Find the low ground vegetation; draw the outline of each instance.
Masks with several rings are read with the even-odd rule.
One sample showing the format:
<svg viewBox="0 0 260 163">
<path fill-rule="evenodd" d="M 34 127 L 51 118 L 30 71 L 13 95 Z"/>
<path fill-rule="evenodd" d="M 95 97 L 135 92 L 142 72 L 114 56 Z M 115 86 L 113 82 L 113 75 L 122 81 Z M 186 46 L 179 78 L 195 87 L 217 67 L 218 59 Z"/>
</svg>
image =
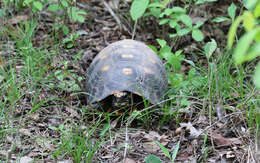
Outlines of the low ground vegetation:
<svg viewBox="0 0 260 163">
<path fill-rule="evenodd" d="M 0 162 L 112 162 L 124 162 L 128 163 L 137 162 L 155 163 L 166 162 L 259 162 L 259 124 L 260 93 L 259 40 L 260 32 L 259 27 L 260 1 L 191 0 L 181 1 L 160 0 L 106 1 L 101 0 L 89 1 L 80 1 L 62 0 L 58 1 L 44 0 L 28 0 L 22 1 L 2 0 L 0 6 Z M 112 42 L 128 38 L 143 41 L 155 51 L 163 61 L 168 74 L 169 88 L 162 106 L 152 105 L 144 99 L 144 109 L 117 115 L 112 112 L 105 112 L 88 106 L 85 100 L 84 81 L 87 68 L 96 54 Z"/>
</svg>

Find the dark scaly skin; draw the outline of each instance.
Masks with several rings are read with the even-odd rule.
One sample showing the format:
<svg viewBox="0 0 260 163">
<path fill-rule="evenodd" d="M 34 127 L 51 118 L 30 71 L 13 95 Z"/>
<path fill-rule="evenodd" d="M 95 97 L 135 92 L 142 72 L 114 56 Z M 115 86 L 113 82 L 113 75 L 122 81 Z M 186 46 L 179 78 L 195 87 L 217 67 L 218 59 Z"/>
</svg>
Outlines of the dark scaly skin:
<svg viewBox="0 0 260 163">
<path fill-rule="evenodd" d="M 131 105 L 131 93 L 127 92 L 121 92 L 123 93 L 119 96 L 115 95 L 113 95 L 112 100 L 112 106 L 113 110 L 118 108 L 127 107 Z"/>
</svg>

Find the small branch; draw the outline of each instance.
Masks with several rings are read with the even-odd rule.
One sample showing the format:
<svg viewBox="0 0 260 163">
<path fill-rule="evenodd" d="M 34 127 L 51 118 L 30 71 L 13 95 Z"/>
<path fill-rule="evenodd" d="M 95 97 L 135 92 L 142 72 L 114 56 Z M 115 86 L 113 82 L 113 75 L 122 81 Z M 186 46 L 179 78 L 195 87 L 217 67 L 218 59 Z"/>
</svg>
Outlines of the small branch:
<svg viewBox="0 0 260 163">
<path fill-rule="evenodd" d="M 107 9 L 108 9 L 109 12 L 113 17 L 119 26 L 121 30 L 123 27 L 123 30 L 127 31 L 130 35 L 131 34 L 127 28 L 126 29 L 126 25 L 125 27 L 121 22 L 119 18 L 112 9 L 109 5 L 105 0 L 102 0 L 102 1 Z"/>
<path fill-rule="evenodd" d="M 132 35 L 132 39 L 134 39 L 136 31 L 136 25 L 137 27 L 138 18 L 135 22 L 133 31 Z"/>
<path fill-rule="evenodd" d="M 127 162 L 126 161 L 126 157 L 129 140 L 128 133 L 128 125 L 126 125 L 125 134 L 125 145 L 124 154 L 123 163 Z"/>
</svg>

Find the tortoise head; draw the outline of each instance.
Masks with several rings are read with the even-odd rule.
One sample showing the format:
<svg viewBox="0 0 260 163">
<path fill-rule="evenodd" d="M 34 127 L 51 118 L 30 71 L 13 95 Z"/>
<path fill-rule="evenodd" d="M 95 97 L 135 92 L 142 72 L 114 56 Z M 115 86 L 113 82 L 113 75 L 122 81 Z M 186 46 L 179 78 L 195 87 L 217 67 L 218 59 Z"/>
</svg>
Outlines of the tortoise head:
<svg viewBox="0 0 260 163">
<path fill-rule="evenodd" d="M 112 106 L 115 108 L 126 107 L 130 105 L 131 103 L 131 94 L 130 92 L 122 91 L 115 91 L 117 92 L 113 93 L 112 102 Z"/>
</svg>

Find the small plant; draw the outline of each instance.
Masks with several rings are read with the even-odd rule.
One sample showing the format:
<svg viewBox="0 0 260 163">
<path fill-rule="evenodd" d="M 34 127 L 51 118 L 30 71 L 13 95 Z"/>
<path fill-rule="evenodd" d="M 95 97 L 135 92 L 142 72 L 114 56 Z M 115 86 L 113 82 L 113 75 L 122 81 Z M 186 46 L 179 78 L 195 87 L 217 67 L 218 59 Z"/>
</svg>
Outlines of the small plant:
<svg viewBox="0 0 260 163">
<path fill-rule="evenodd" d="M 166 60 L 167 64 L 166 63 L 166 68 L 168 71 L 169 72 L 175 72 L 175 73 L 180 71 L 181 67 L 181 63 L 185 57 L 182 54 L 182 50 L 178 50 L 177 52 L 173 53 L 172 54 L 172 49 L 171 47 L 167 45 L 166 41 L 164 40 L 157 39 L 157 41 L 161 47 L 159 51 L 157 52 L 160 57 Z"/>
<path fill-rule="evenodd" d="M 208 134 L 206 133 L 204 137 L 203 146 L 202 151 L 203 149 L 203 156 L 204 160 L 207 160 L 208 154 L 208 152 L 209 148 L 208 148 L 206 143 L 207 143 L 208 138 Z"/>
<path fill-rule="evenodd" d="M 65 47 L 68 48 L 68 49 L 73 47 L 75 44 L 76 39 L 79 37 L 79 34 L 77 33 L 73 34 L 71 34 L 69 38 L 65 38 L 63 41 L 63 44 L 67 46 Z"/>
<path fill-rule="evenodd" d="M 173 152 L 171 156 L 170 153 L 168 149 L 163 146 L 160 142 L 156 141 L 156 144 L 160 147 L 163 152 L 171 161 L 173 163 L 175 161 L 180 145 L 180 141 L 177 142 L 179 143 L 177 143 Z"/>
<path fill-rule="evenodd" d="M 177 36 L 182 36 L 186 35 L 191 32 L 192 34 L 192 38 L 197 41 L 202 41 L 204 36 L 203 37 L 203 33 L 199 30 L 199 27 L 203 25 L 203 22 L 199 21 L 193 26 L 192 20 L 186 13 L 186 9 L 184 8 L 178 7 L 175 7 L 171 8 L 167 8 L 163 11 L 162 12 L 159 17 L 161 18 L 160 22 L 158 23 L 161 25 L 167 24 L 168 22 L 169 27 L 177 31 L 173 34 L 170 34 L 170 37 L 173 38 Z"/>
<path fill-rule="evenodd" d="M 255 58 L 260 56 L 260 27 L 258 18 L 260 17 L 260 0 L 256 3 L 249 3 L 249 1 L 244 1 L 244 6 L 249 10 L 245 10 L 242 15 L 237 17 L 230 28 L 228 35 L 228 48 L 231 49 L 233 45 L 235 38 L 237 30 L 241 22 L 242 22 L 244 28 L 246 33 L 241 36 L 238 41 L 236 45 L 235 45 L 233 57 L 236 65 L 239 65 L 247 61 L 253 60 Z M 255 85 L 259 88 L 260 88 L 260 63 L 259 61 L 256 67 L 254 78 Z M 255 1 L 250 1 L 253 2 Z"/>
<path fill-rule="evenodd" d="M 184 94 L 192 89 L 198 88 L 203 82 L 203 78 L 199 75 L 197 73 L 196 69 L 192 68 L 189 72 L 187 77 L 186 78 L 180 73 L 182 62 L 185 62 L 189 64 L 195 68 L 195 64 L 190 60 L 185 59 L 185 57 L 182 53 L 182 50 L 179 50 L 174 53 L 172 52 L 172 48 L 168 45 L 167 44 L 165 40 L 163 40 L 157 39 L 157 41 L 161 47 L 159 51 L 152 47 L 155 51 L 161 58 L 166 60 L 166 62 L 165 66 L 168 73 L 168 79 L 172 85 L 172 89 L 174 89 L 178 92 L 181 89 Z"/>
<path fill-rule="evenodd" d="M 159 19 L 159 25 L 163 25 L 168 24 L 168 26 L 176 31 L 175 33 L 169 35 L 171 39 L 178 36 L 182 36 L 186 35 L 190 33 L 192 34 L 192 38 L 197 41 L 202 41 L 204 37 L 202 32 L 201 32 L 199 28 L 203 25 L 204 22 L 199 21 L 194 24 L 196 25 L 193 25 L 192 19 L 186 14 L 186 10 L 189 6 L 184 7 L 186 8 L 176 7 L 178 6 L 170 8 L 168 7 L 167 6 L 170 1 L 166 0 L 163 1 L 153 0 L 150 4 L 148 0 L 134 0 L 131 6 L 130 13 L 133 20 L 135 21 L 142 16 L 146 17 L 151 15 L 158 19 Z M 148 10 L 146 13 L 144 11 Z"/>
<path fill-rule="evenodd" d="M 177 142 L 179 143 L 177 143 L 173 152 L 171 156 L 170 153 L 168 149 L 163 146 L 160 142 L 156 141 L 155 143 L 159 146 L 165 155 L 170 159 L 171 163 L 174 163 L 175 160 L 180 146 L 180 141 Z M 162 163 L 162 161 L 157 156 L 153 155 L 148 155 L 147 157 L 146 155 L 145 162 L 148 163 Z"/>
<path fill-rule="evenodd" d="M 36 0 L 24 0 L 23 5 L 25 6 L 29 6 L 32 10 L 33 12 L 42 11 L 43 9 L 43 5 L 41 1 L 39 0 L 40 1 Z"/>
<path fill-rule="evenodd" d="M 92 158 L 94 154 L 98 148 L 101 142 L 101 140 L 105 135 L 109 128 L 109 125 L 105 125 L 103 129 L 100 133 L 100 139 L 95 141 L 93 141 L 91 137 L 94 133 L 98 125 L 100 125 L 100 122 L 97 122 L 94 126 L 87 128 L 83 130 L 78 128 L 66 128 L 63 123 L 57 127 L 51 126 L 49 127 L 51 130 L 58 131 L 61 135 L 59 146 L 59 149 L 55 151 L 51 156 L 55 158 L 61 155 L 63 156 L 68 155 L 72 157 L 75 162 L 82 162 L 80 161 L 88 162 L 92 161 Z"/>
<path fill-rule="evenodd" d="M 228 11 L 228 16 L 231 18 L 225 17 L 217 17 L 213 19 L 213 22 L 217 22 L 230 21 L 234 22 L 236 13 L 237 6 L 233 3 L 229 6 Z"/>
<path fill-rule="evenodd" d="M 60 1 L 56 1 L 56 2 L 49 5 L 47 9 L 50 11 L 55 12 L 64 10 L 62 11 L 66 12 L 72 22 L 81 22 L 81 23 L 85 21 L 84 15 L 88 15 L 87 14 L 85 11 L 81 10 L 73 5 L 74 1 L 70 0 L 62 0 Z"/>
<path fill-rule="evenodd" d="M 161 159 L 154 155 L 151 154 L 145 157 L 145 163 L 162 163 Z"/>
</svg>

